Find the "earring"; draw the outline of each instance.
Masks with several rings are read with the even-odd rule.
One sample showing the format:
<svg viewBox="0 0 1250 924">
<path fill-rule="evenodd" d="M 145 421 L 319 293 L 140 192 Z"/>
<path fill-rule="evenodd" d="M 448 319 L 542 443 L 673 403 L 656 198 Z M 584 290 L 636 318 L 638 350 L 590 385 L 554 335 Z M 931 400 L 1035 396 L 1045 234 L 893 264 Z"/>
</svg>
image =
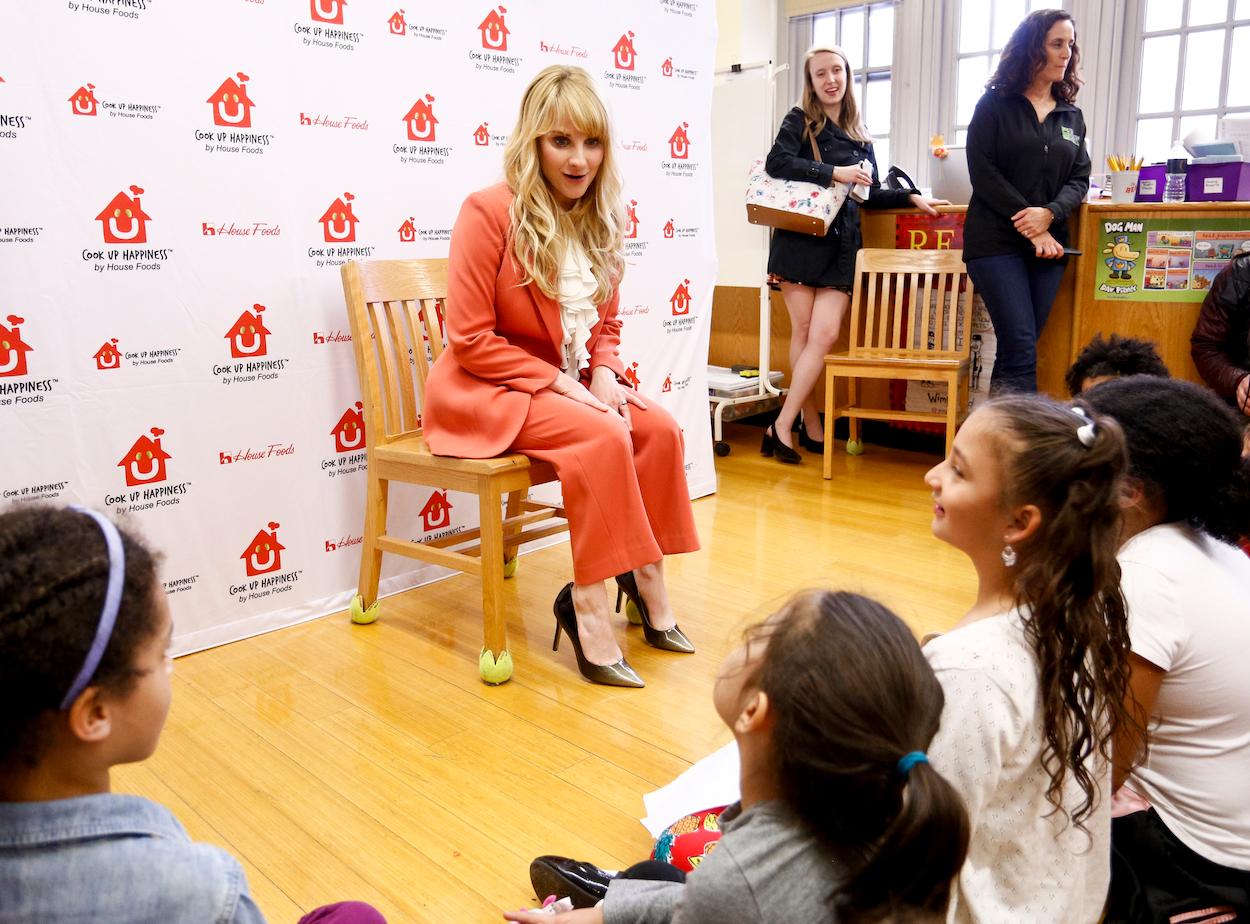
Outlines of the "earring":
<svg viewBox="0 0 1250 924">
<path fill-rule="evenodd" d="M 1010 544 L 1006 544 L 1001 552 L 1001 557 L 1003 562 L 1006 567 L 1011 568 L 1015 566 L 1017 562 L 1017 553 Z"/>
</svg>

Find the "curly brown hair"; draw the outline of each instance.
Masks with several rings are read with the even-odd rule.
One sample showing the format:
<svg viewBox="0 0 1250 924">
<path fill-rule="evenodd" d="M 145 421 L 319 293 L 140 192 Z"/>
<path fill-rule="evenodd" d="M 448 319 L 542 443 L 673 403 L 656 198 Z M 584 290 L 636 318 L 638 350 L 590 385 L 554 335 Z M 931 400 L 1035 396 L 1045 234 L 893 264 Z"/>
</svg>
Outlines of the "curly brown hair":
<svg viewBox="0 0 1250 924">
<path fill-rule="evenodd" d="M 1000 93 L 1020 93 L 1027 87 L 1046 59 L 1046 36 L 1057 21 L 1070 21 L 1075 31 L 1075 21 L 1069 12 L 1058 9 L 1037 10 L 1025 18 L 1016 28 L 1001 52 L 998 66 L 986 85 L 987 90 L 995 90 Z M 1051 85 L 1054 97 L 1070 104 L 1074 103 L 1083 81 L 1079 73 L 1080 59 L 1079 47 L 1074 40 L 1064 79 Z"/>
<path fill-rule="evenodd" d="M 989 401 L 984 410 L 995 415 L 995 436 L 1004 460 L 1004 506 L 1036 505 L 1041 514 L 1038 531 L 1016 546 L 1017 562 L 1013 572 L 1015 602 L 1025 614 L 1025 634 L 1038 663 L 1043 712 L 1042 763 L 1050 778 L 1047 800 L 1081 829 L 1103 795 L 1087 760 L 1094 755 L 1110 764 L 1115 730 L 1135 724 L 1123 703 L 1128 689 L 1130 641 L 1117 557 L 1121 522 L 1119 502 L 1121 482 L 1128 462 L 1122 429 L 1111 417 L 1095 414 L 1083 400 L 1067 406 L 1039 396 L 1012 396 Z M 1062 803 L 1063 788 L 1070 774 L 1085 797 L 1077 807 L 1065 808 Z M 1087 446 L 1076 433 L 1090 419 L 1093 423 L 1093 438 Z"/>
</svg>

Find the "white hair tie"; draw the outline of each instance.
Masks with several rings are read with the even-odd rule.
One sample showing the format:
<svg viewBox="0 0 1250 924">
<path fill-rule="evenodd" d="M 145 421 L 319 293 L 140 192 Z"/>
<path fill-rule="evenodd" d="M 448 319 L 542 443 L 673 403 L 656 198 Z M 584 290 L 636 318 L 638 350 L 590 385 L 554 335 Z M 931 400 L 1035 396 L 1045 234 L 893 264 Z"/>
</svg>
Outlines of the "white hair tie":
<svg viewBox="0 0 1250 924">
<path fill-rule="evenodd" d="M 1078 439 L 1084 447 L 1089 448 L 1094 445 L 1096 437 L 1096 427 L 1094 422 L 1087 414 L 1084 409 L 1078 406 L 1072 406 L 1071 411 L 1085 422 L 1077 428 L 1076 435 Z"/>
</svg>

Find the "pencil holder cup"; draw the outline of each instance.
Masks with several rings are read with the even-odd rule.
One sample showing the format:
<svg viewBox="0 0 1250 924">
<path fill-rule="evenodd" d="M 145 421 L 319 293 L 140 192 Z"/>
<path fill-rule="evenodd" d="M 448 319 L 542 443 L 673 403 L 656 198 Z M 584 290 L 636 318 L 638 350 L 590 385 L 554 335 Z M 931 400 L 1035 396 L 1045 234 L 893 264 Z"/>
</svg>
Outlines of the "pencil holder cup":
<svg viewBox="0 0 1250 924">
<path fill-rule="evenodd" d="M 1140 171 L 1134 170 L 1127 171 L 1115 171 L 1110 174 L 1111 190 L 1111 202 L 1116 204 L 1134 203 Z"/>
</svg>

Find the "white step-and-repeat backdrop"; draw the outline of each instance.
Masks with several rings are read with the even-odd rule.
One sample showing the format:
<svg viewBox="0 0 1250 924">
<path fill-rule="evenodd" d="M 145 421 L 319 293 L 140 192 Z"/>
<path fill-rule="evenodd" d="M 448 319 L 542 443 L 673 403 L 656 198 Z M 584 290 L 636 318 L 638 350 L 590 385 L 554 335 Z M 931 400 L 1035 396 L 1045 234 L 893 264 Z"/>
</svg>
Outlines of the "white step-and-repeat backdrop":
<svg viewBox="0 0 1250 924">
<path fill-rule="evenodd" d="M 0 424 L 0 494 L 4 502 L 86 503 L 131 521 L 164 554 L 163 577 L 175 612 L 177 650 L 196 650 L 341 609 L 355 592 L 364 490 L 363 421 L 338 269 L 345 260 L 444 256 L 462 197 L 501 178 L 501 153 L 527 82 L 542 66 L 567 62 L 590 70 L 610 108 L 626 186 L 628 271 L 622 286 L 623 354 L 631 380 L 676 415 L 685 429 L 691 496 L 715 490 L 704 379 L 715 262 L 712 228 L 710 113 L 715 26 L 713 0 L 434 2 L 397 0 L 41 0 L 0 5 Z M 392 493 L 392 522 L 408 516 L 413 537 L 466 529 L 477 522 L 474 498 L 417 491 Z M 444 574 L 389 555 L 383 590 L 394 591 Z"/>
</svg>

